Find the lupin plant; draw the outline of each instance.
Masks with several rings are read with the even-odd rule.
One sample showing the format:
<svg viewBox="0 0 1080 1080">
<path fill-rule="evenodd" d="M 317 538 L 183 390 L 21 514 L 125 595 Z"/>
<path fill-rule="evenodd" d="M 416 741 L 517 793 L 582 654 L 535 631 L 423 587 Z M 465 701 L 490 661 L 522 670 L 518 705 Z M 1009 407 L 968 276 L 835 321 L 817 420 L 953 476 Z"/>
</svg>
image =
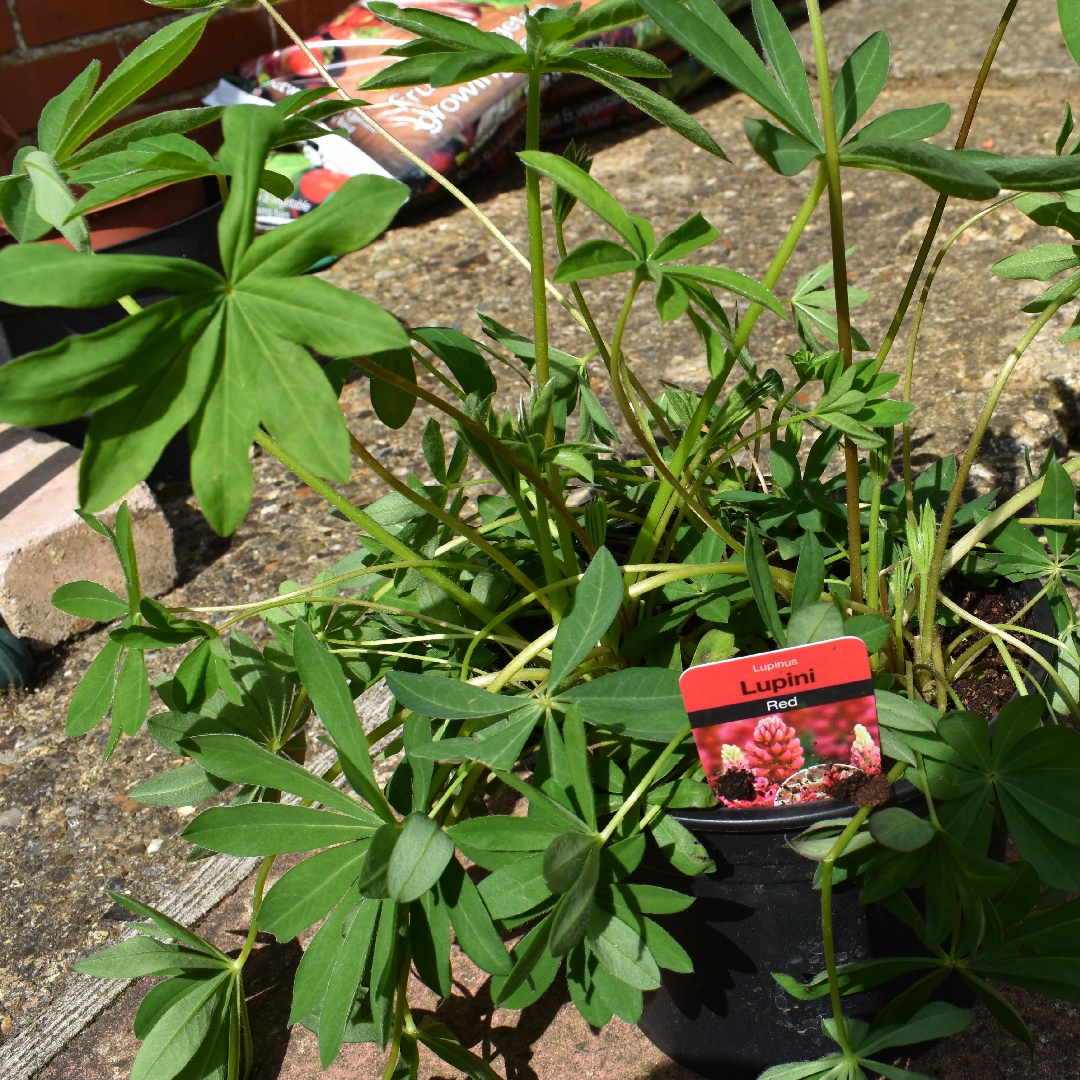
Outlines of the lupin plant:
<svg viewBox="0 0 1080 1080">
<path fill-rule="evenodd" d="M 670 811 L 714 806 L 678 689 L 679 672 L 695 663 L 846 635 L 864 640 L 875 672 L 882 764 L 890 785 L 907 778 L 925 798 L 924 815 L 882 801 L 814 826 L 791 844 L 819 866 L 825 970 L 805 985 L 782 971 L 775 978 L 796 999 L 830 998 L 832 1056 L 768 1069 L 769 1080 L 916 1076 L 878 1056 L 963 1029 L 972 1013 L 930 997 L 955 972 L 1011 1034 L 1034 1047 L 1024 1022 L 989 978 L 1075 1001 L 1080 866 L 1080 735 L 1058 716 L 1080 718 L 1076 622 L 1065 584 L 1079 582 L 1073 460 L 1047 459 L 1013 498 L 963 500 L 972 464 L 1006 381 L 1031 341 L 1080 290 L 1078 248 L 1045 243 L 993 266 L 1002 278 L 1059 279 L 1025 309 L 1037 315 L 999 371 L 965 454 L 913 475 L 909 432 L 919 322 L 940 265 L 964 231 L 1007 205 L 1080 237 L 1080 165 L 1068 110 L 1054 156 L 1012 158 L 964 149 L 983 86 L 1017 1 L 1010 1 L 989 48 L 953 150 L 928 141 L 949 123 L 947 104 L 886 112 L 862 123 L 887 81 L 888 38 L 872 33 L 831 77 L 818 0 L 807 0 L 818 96 L 787 26 L 769 0 L 751 4 L 764 60 L 711 0 L 611 0 L 528 11 L 520 41 L 427 10 L 372 3 L 381 18 L 416 35 L 370 85 L 450 84 L 485 73 L 528 74 L 525 163 L 526 256 L 465 197 L 439 177 L 532 273 L 532 324 L 510 328 L 481 313 L 482 341 L 449 327 L 405 326 L 370 301 L 304 274 L 322 259 L 362 248 L 388 227 L 407 193 L 395 180 L 360 175 L 303 219 L 256 237 L 256 194 L 279 183 L 264 165 L 272 148 L 306 138 L 350 99 L 267 0 L 261 0 L 328 83 L 269 108 L 241 105 L 223 110 L 224 147 L 211 158 L 182 135 L 207 114 L 130 126 L 84 146 L 114 104 L 133 99 L 132 63 L 92 97 L 93 71 L 47 107 L 40 149 L 22 155 L 0 190 L 0 207 L 20 243 L 0 251 L 0 300 L 21 305 L 124 306 L 123 320 L 0 367 L 0 419 L 35 426 L 94 413 L 80 472 L 84 520 L 115 543 L 128 595 L 85 581 L 62 587 L 54 602 L 68 613 L 116 624 L 70 702 L 68 733 L 81 736 L 109 717 L 108 750 L 142 729 L 188 762 L 136 787 L 132 798 L 166 807 L 212 802 L 183 831 L 197 853 L 261 857 L 247 942 L 234 956 L 129 896 L 113 896 L 140 919 L 133 936 L 78 965 L 101 977 L 164 976 L 138 1008 L 136 1080 L 239 1077 L 253 1064 L 242 972 L 260 930 L 285 941 L 318 926 L 296 973 L 290 1021 L 312 1029 L 327 1067 L 347 1040 L 374 1042 L 386 1052 L 385 1080 L 416 1077 L 421 1044 L 474 1079 L 497 1074 L 445 1027 L 409 1003 L 412 973 L 441 1000 L 452 993 L 454 949 L 489 975 L 495 1004 L 524 1009 L 564 973 L 575 1006 L 590 1024 L 639 1020 L 644 995 L 692 963 L 662 919 L 691 905 L 690 879 L 714 868 L 707 852 Z M 699 122 L 631 78 L 667 74 L 658 59 L 588 41 L 645 15 L 768 114 L 744 123 L 752 147 L 777 174 L 815 176 L 762 281 L 706 261 L 718 231 L 698 213 L 661 239 L 591 176 L 588 154 L 539 149 L 541 76 L 572 71 L 612 88 L 722 162 L 725 154 Z M 95 516 L 147 473 L 168 440 L 187 425 L 192 485 L 206 519 L 223 535 L 235 530 L 251 503 L 253 441 L 355 527 L 355 549 L 333 569 L 259 602 L 172 610 L 142 594 L 126 506 L 111 527 Z M 940 195 L 889 329 L 875 352 L 852 324 L 841 182 L 845 168 L 907 173 Z M 90 255 L 80 214 L 113 198 L 193 175 L 217 176 L 225 202 L 219 232 L 222 273 L 175 258 Z M 633 306 L 650 292 L 663 323 L 686 317 L 700 337 L 710 380 L 704 392 L 668 388 L 655 396 L 634 373 L 624 349 Z M 846 878 L 909 925 L 926 954 L 839 964 L 833 943 L 832 886 Z M 420 440 L 430 477 L 395 477 L 344 420 L 336 398 L 352 368 L 367 378 L 379 422 L 400 429 L 419 399 L 436 410 Z M 1038 583 L 1024 607 L 1000 626 L 973 616 L 941 589 L 944 574 Z M 997 650 L 1005 657 L 1019 692 L 990 725 L 960 705 L 952 686 Z M 823 199 L 833 256 L 781 300 L 774 291 Z M 777 368 L 759 369 L 753 332 L 761 318 L 792 319 L 803 346 Z M 164 8 L 202 8 L 149 41 L 194 43 L 219 0 L 156 0 Z M 845 997 L 905 977 L 904 987 L 872 1024 L 845 1015 Z M 948 198 L 986 202 L 945 241 L 923 275 Z M 355 456 L 388 488 L 366 507 L 342 495 Z M 385 720 L 364 731 L 354 700 L 382 679 L 394 695 Z M 589 308 L 585 291 L 595 279 L 621 280 L 625 298 L 614 320 Z M 572 318 L 593 342 L 580 358 L 551 346 L 549 322 Z M 187 647 L 174 675 L 149 688 L 143 650 Z M 883 368 L 922 280 L 903 378 Z M 761 754 L 790 763 L 803 753 L 781 723 L 761 733 Z M 642 880 L 646 851 L 688 882 L 681 892 Z M 988 857 L 993 826 L 1005 822 L 1021 859 L 1007 864 Z M 1080 8 L 1060 0 L 1062 34 L 1080 57 Z M 1043 599 L 1053 608 L 1054 636 L 1027 627 L 1023 615 Z M 562 227 L 573 212 L 596 234 L 568 252 Z M 332 748 L 336 761 L 321 777 L 306 768 L 316 738 Z M 507 367 L 529 395 L 513 406 L 497 378 Z M 617 420 L 590 389 L 596 368 L 605 372 Z M 238 626 L 257 617 L 273 639 L 260 649 Z M 176 295 L 144 309 L 132 297 L 151 285 Z M 903 477 L 889 484 L 896 427 L 901 428 Z M 266 889 L 277 857 L 307 855 Z M 548 234 L 561 255 L 551 281 L 543 273 Z M 56 226 L 76 250 L 34 241 Z M 322 370 L 308 350 L 339 358 Z M 549 223 L 540 198 L 553 185 Z"/>
</svg>

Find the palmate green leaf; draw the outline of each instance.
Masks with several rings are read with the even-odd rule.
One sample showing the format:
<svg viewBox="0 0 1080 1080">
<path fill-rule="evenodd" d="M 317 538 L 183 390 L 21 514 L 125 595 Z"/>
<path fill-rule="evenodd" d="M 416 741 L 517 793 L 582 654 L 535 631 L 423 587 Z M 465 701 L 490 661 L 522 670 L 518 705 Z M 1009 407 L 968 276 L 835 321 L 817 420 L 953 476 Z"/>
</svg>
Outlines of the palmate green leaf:
<svg viewBox="0 0 1080 1080">
<path fill-rule="evenodd" d="M 843 634 L 858 637 L 866 644 L 868 652 L 872 655 L 882 649 L 889 640 L 892 633 L 892 624 L 886 617 L 871 613 L 867 613 L 845 620 Z"/>
<path fill-rule="evenodd" d="M 979 200 L 993 198 L 1000 189 L 999 183 L 977 164 L 961 157 L 960 152 L 947 150 L 930 143 L 914 141 L 891 141 L 878 139 L 850 143 L 841 148 L 840 159 L 843 166 L 901 172 L 913 176 L 938 192 L 966 199 Z"/>
<path fill-rule="evenodd" d="M 226 290 L 223 278 L 187 260 L 133 260 L 116 256 L 60 266 L 56 253 L 6 254 L 0 261 L 0 295 L 13 303 L 54 304 L 59 275 L 76 282 L 64 302 L 96 307 L 150 284 L 186 295 L 156 305 L 99 333 L 73 338 L 3 368 L 3 417 L 19 423 L 54 422 L 117 404 L 117 409 L 95 417 L 88 453 L 83 457 L 82 494 L 88 506 L 104 505 L 144 475 L 169 437 L 190 418 L 193 482 L 203 510 L 221 532 L 233 530 L 248 506 L 253 477 L 246 453 L 261 418 L 289 450 L 325 476 L 346 478 L 349 460 L 347 435 L 332 391 L 301 345 L 327 352 L 375 353 L 408 344 L 397 322 L 369 302 L 314 279 L 279 280 L 303 272 L 319 258 L 361 244 L 383 228 L 403 200 L 405 188 L 382 178 L 353 178 L 320 210 L 252 244 L 252 222 L 265 154 L 285 121 L 275 110 L 241 107 L 227 111 L 222 162 L 234 181 L 219 232 L 222 260 L 234 277 L 225 317 L 215 317 Z"/>
<path fill-rule="evenodd" d="M 349 816 L 306 807 L 266 803 L 253 803 L 227 807 L 214 807 L 204 811 L 187 826 L 182 835 L 191 842 L 213 850 L 240 856 L 251 856 L 303 852 L 344 842 L 371 837 L 376 828 Z"/>
<path fill-rule="evenodd" d="M 661 811 L 652 820 L 649 827 L 654 839 L 661 851 L 675 869 L 688 876 L 695 876 L 701 873 L 711 873 L 715 871 L 715 864 L 705 849 L 686 828 L 665 812 Z"/>
<path fill-rule="evenodd" d="M 206 25 L 209 14 L 196 14 L 169 24 L 133 49 L 108 77 L 75 120 L 69 123 L 55 150 L 57 159 L 63 161 L 112 118 L 162 80 L 186 58 L 198 42 Z"/>
<path fill-rule="evenodd" d="M 143 1042 L 130 1071 L 131 1080 L 168 1080 L 178 1074 L 198 1053 L 206 1040 L 215 1036 L 215 1022 L 220 1020 L 219 1014 L 230 990 L 234 972 L 223 972 L 217 979 L 209 980 L 195 991 L 177 999 L 161 1017 Z"/>
<path fill-rule="evenodd" d="M 337 846 L 314 854 L 291 869 L 276 882 L 267 893 L 259 910 L 259 927 L 282 942 L 290 940 L 325 917 L 340 902 L 359 876 L 362 862 L 367 852 L 368 843 L 362 840 Z"/>
<path fill-rule="evenodd" d="M 612 673 L 562 692 L 558 695 L 561 701 L 579 705 L 586 721 L 611 732 L 644 741 L 667 743 L 689 722 L 679 689 L 677 673 L 664 668 L 635 667 Z"/>
<path fill-rule="evenodd" d="M 209 772 L 233 782 L 279 789 L 314 801 L 339 811 L 366 825 L 370 831 L 382 824 L 372 812 L 324 780 L 296 764 L 267 750 L 242 736 L 229 734 L 213 735 L 193 734 L 182 741 L 183 748 Z"/>
<path fill-rule="evenodd" d="M 882 31 L 877 31 L 860 44 L 847 59 L 839 72 L 834 89 L 834 103 L 837 139 L 842 139 L 858 121 L 883 90 L 888 74 L 890 49 L 887 35 Z"/>
<path fill-rule="evenodd" d="M 462 1047 L 450 1031 L 440 1025 L 420 1026 L 416 1038 L 454 1069 L 460 1071 L 473 1080 L 501 1080 L 498 1074 L 481 1058 Z"/>
<path fill-rule="evenodd" d="M 1073 155 L 1059 156 L 1045 156 L 1004 157 L 985 151 L 964 150 L 956 152 L 959 156 L 981 168 L 1004 188 L 1014 190 L 1046 192 L 1051 191 L 1070 191 L 1080 185 L 1080 159 Z"/>
<path fill-rule="evenodd" d="M 622 572 L 606 547 L 601 547 L 594 555 L 584 575 L 576 587 L 572 601 L 559 626 L 552 648 L 552 657 L 549 675 L 549 686 L 553 689 L 567 678 L 610 628 L 622 604 L 624 590 Z"/>
<path fill-rule="evenodd" d="M 830 1055 L 816 1060 L 787 1063 L 771 1067 L 761 1074 L 757 1080 L 816 1080 L 832 1073 L 834 1069 L 845 1061 L 841 1055 Z"/>
<path fill-rule="evenodd" d="M 57 589 L 52 595 L 51 602 L 59 609 L 78 618 L 86 618 L 101 622 L 109 622 L 127 616 L 129 609 L 128 603 L 111 590 L 95 581 L 82 580 L 68 583 Z"/>
</svg>

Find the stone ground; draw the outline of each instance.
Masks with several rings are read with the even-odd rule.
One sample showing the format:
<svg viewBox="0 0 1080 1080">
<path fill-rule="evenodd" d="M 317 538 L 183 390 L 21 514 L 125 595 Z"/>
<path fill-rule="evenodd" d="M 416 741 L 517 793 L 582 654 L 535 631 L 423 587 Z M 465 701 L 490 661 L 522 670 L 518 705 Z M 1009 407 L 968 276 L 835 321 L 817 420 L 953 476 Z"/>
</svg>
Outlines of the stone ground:
<svg viewBox="0 0 1080 1080">
<path fill-rule="evenodd" d="M 120 888 L 152 904 L 184 885 L 183 813 L 136 805 L 125 792 L 170 762 L 146 733 L 124 740 L 107 768 L 99 765 L 104 734 L 69 741 L 63 734 L 63 711 L 82 673 L 105 639 L 100 630 L 43 654 L 34 688 L 0 697 L 0 1037 L 10 1038 L 55 997 L 74 961 L 120 933 L 105 888 Z M 689 107 L 726 149 L 733 163 L 717 162 L 649 123 L 591 138 L 595 175 L 660 234 L 700 210 L 722 234 L 702 257 L 760 277 L 810 181 L 775 177 L 747 148 L 740 120 L 759 111 L 746 98 L 717 88 L 700 95 Z M 1019 309 L 1033 291 L 1023 283 L 1002 283 L 987 271 L 991 263 L 1027 245 L 1062 238 L 1005 209 L 973 228 L 945 262 L 924 321 L 917 366 L 915 436 L 920 459 L 961 451 L 995 372 L 1029 321 Z M 394 229 L 369 249 L 340 261 L 326 277 L 371 297 L 414 325 L 453 324 L 478 337 L 477 309 L 524 330 L 529 301 L 527 281 L 466 212 L 444 203 Z M 305 581 L 349 550 L 353 537 L 310 491 L 265 457 L 256 457 L 256 500 L 245 523 L 229 542 L 211 534 L 187 491 L 173 484 L 158 491 L 175 528 L 182 579 L 167 603 L 202 605 L 265 598 L 287 577 Z M 875 28 L 885 28 L 893 43 L 893 75 L 875 110 L 943 101 L 953 105 L 954 120 L 940 141 L 951 144 L 976 69 L 1003 5 L 979 0 L 844 0 L 825 12 L 832 52 L 840 58 Z M 491 1009 L 481 982 L 465 983 L 448 1007 L 460 1032 L 510 1076 L 542 1080 L 569 1075 L 655 1080 L 691 1077 L 656 1051 L 637 1030 L 615 1020 L 599 1035 L 587 1029 L 558 985 L 521 1016 Z M 1054 0 L 1021 0 L 968 143 L 1012 154 L 1052 152 L 1064 100 L 1077 92 L 1077 71 L 1059 39 Z M 1068 452 L 1080 439 L 1078 354 L 1046 333 L 1013 375 L 975 472 L 977 486 L 1011 488 L 1022 479 L 1024 450 Z M 874 295 L 857 313 L 856 323 L 871 343 L 881 340 L 935 196 L 913 180 L 877 173 L 846 174 L 851 280 Z M 947 1080 L 1080 1077 L 1074 1049 L 1080 1029 L 1075 1007 L 1005 990 L 1035 1031 L 1040 1060 L 1035 1064 L 980 1011 L 974 1026 L 918 1062 L 919 1069 Z M 293 945 L 262 944 L 253 961 L 250 988 L 259 997 L 256 1077 L 300 1079 L 319 1074 L 313 1039 L 301 1029 L 285 1030 L 291 978 L 300 950 Z M 704 358 L 686 320 L 662 327 L 645 298 L 631 319 L 625 349 L 642 381 L 700 387 L 706 380 Z M 142 988 L 134 987 L 41 1073 L 42 1077 L 124 1077 L 137 1047 L 129 1027 Z M 350 424 L 393 472 L 423 471 L 418 437 L 429 412 L 422 407 L 399 433 L 376 423 L 361 384 L 352 384 L 343 396 Z M 509 173 L 471 189 L 486 212 L 523 248 L 520 177 Z M 829 257 L 828 225 L 822 206 L 778 291 Z M 224 946 L 247 926 L 247 885 L 206 919 L 203 930 Z M 779 365 L 797 345 L 790 328 L 766 315 L 759 326 L 754 359 Z M 365 1047 L 349 1047 L 328 1075 L 375 1078 L 382 1069 Z M 605 284 L 585 289 L 602 327 L 610 332 L 622 296 Z M 362 503 L 379 493 L 371 473 L 358 468 L 346 494 Z M 597 234 L 595 220 L 581 208 L 569 219 L 569 244 Z M 585 340 L 567 319 L 555 315 L 555 342 L 574 353 Z M 946 212 L 943 236 L 978 208 L 954 201 Z M 902 332 L 888 363 L 900 371 L 907 343 Z M 157 674 L 176 658 L 149 656 Z M 448 1073 L 426 1060 L 424 1077 Z M 808 52 L 806 27 L 796 34 Z"/>
</svg>

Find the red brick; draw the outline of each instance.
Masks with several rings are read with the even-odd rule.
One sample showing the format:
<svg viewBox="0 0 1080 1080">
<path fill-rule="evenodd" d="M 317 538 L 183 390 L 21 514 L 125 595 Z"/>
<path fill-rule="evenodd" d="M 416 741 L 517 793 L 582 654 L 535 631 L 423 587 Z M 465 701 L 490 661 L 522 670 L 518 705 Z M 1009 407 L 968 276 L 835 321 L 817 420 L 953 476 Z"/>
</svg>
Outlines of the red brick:
<svg viewBox="0 0 1080 1080">
<path fill-rule="evenodd" d="M 16 0 L 16 8 L 27 45 L 35 46 L 154 17 L 163 13 L 140 0 L 67 0 Z"/>
<path fill-rule="evenodd" d="M 17 47 L 17 41 L 9 12 L 5 6 L 0 5 L 0 53 L 9 51 Z"/>
<path fill-rule="evenodd" d="M 342 12 L 348 5 L 348 0 L 287 0 L 276 7 L 286 21 L 303 37 L 311 36 L 317 28 Z M 277 47 L 283 47 L 288 43 L 283 31 L 275 25 L 277 37 Z"/>
<path fill-rule="evenodd" d="M 157 96 L 188 88 L 228 74 L 245 61 L 274 48 L 267 17 L 261 8 L 211 19 L 199 43 L 188 58 L 169 76 L 152 90 L 151 96 Z"/>
<path fill-rule="evenodd" d="M 120 57 L 116 44 L 109 43 L 70 52 L 55 54 L 25 63 L 0 66 L 0 99 L 6 119 L 17 132 L 24 133 L 35 129 L 42 108 L 50 98 L 58 93 L 95 58 L 102 61 L 104 76 L 118 65 Z"/>
</svg>

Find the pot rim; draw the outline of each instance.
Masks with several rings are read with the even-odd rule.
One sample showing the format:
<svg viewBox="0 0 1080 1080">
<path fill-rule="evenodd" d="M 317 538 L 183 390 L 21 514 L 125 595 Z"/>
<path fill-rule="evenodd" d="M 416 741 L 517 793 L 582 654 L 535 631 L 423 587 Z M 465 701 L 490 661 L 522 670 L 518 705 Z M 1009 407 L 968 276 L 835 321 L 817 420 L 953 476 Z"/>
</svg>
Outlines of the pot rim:
<svg viewBox="0 0 1080 1080">
<path fill-rule="evenodd" d="M 675 821 L 694 832 L 705 833 L 761 833 L 802 831 L 818 822 L 847 817 L 854 812 L 852 802 L 829 799 L 810 803 L 770 807 L 666 810 Z M 1045 596 L 1032 609 L 1034 629 L 1053 637 L 1055 631 L 1052 612 Z M 921 799 L 921 791 L 906 780 L 902 778 L 893 788 L 893 795 L 887 806 L 905 806 Z M 1047 672 L 1033 659 L 1025 669 L 1029 679 L 1041 686 L 1047 678 Z M 1013 589 L 1026 592 L 1029 599 L 1041 590 L 1041 582 L 1025 581 L 1011 585 Z M 1048 660 L 1053 650 L 1049 643 L 1036 639 L 1032 646 Z M 991 717 L 988 723 L 993 728 L 996 717 Z"/>
</svg>

